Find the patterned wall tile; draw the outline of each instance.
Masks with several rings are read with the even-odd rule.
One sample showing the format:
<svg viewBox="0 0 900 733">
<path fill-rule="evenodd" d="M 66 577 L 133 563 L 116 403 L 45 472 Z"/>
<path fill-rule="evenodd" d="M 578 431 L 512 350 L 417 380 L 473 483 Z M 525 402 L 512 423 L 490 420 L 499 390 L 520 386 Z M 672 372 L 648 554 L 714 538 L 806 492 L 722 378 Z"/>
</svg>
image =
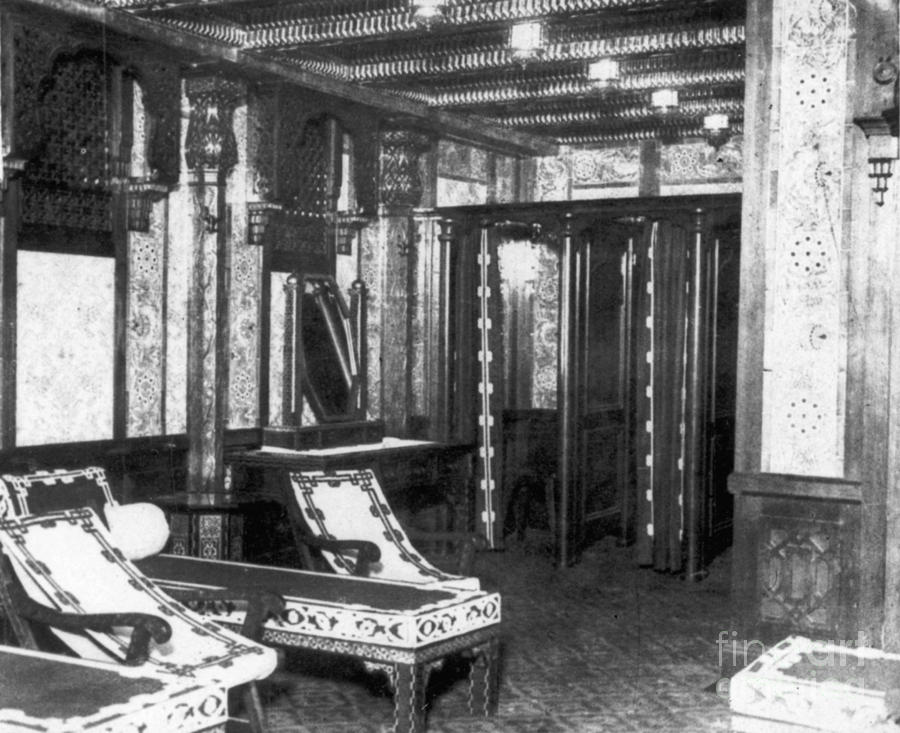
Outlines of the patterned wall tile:
<svg viewBox="0 0 900 733">
<path fill-rule="evenodd" d="M 533 387 L 533 404 L 534 408 L 555 409 L 557 405 L 558 351 L 559 285 L 559 260 L 555 251 L 542 245 L 538 250 L 536 283 L 535 288 L 535 321 L 537 325 L 534 338 Z"/>
<path fill-rule="evenodd" d="M 19 445 L 105 439 L 112 438 L 114 339 L 114 263 L 113 258 L 55 254 L 23 250 L 18 253 L 18 297 L 16 440 Z"/>
<path fill-rule="evenodd" d="M 166 224 L 167 202 L 161 199 L 152 206 L 149 232 L 129 232 L 127 249 L 129 280 L 128 284 L 126 324 L 126 433 L 129 437 L 163 434 L 165 323 L 165 278 L 167 239 Z M 133 138 L 131 168 L 132 175 L 141 177 L 148 174 L 144 153 L 147 145 L 145 115 L 141 90 L 135 84 L 133 104 Z"/>
<path fill-rule="evenodd" d="M 767 317 L 764 362 L 762 448 L 763 471 L 804 475 L 841 476 L 843 472 L 843 407 L 846 372 L 846 328 L 840 316 L 846 305 L 846 272 L 842 272 L 844 159 L 848 91 L 847 86 L 849 0 L 819 0 L 815 2 L 784 3 L 781 29 L 775 28 L 776 44 L 782 46 L 778 106 L 773 115 L 777 144 L 773 159 L 777 180 L 767 266 Z"/>
<path fill-rule="evenodd" d="M 465 180 L 458 180 L 439 177 L 437 183 L 437 206 L 452 206 L 484 204 L 487 200 L 487 184 Z"/>
<path fill-rule="evenodd" d="M 438 146 L 438 176 L 479 181 L 486 184 L 489 178 L 488 163 L 488 155 L 485 150 L 455 141 L 440 140 Z"/>
<path fill-rule="evenodd" d="M 269 423 L 273 425 L 284 425 L 283 399 L 284 391 L 284 360 L 285 328 L 284 320 L 286 299 L 285 286 L 288 274 L 274 271 L 271 275 L 269 312 L 270 317 L 269 362 Z"/>
<path fill-rule="evenodd" d="M 518 196 L 518 162 L 515 158 L 498 155 L 495 160 L 495 199 L 497 203 L 511 203 L 516 201 Z"/>
<path fill-rule="evenodd" d="M 383 332 L 383 283 L 385 267 L 385 248 L 381 244 L 381 224 L 377 222 L 361 230 L 361 243 L 362 253 L 361 270 L 362 278 L 367 287 L 367 299 L 368 317 L 367 321 L 368 351 L 367 365 L 368 397 L 368 418 L 373 419 L 382 419 L 382 364 L 381 360 Z"/>
<path fill-rule="evenodd" d="M 231 281 L 229 311 L 230 330 L 228 351 L 230 355 L 227 426 L 233 428 L 258 426 L 259 375 L 258 371 L 261 268 L 261 248 L 247 244 L 247 211 L 245 206 L 233 206 L 231 213 Z M 248 126 L 247 105 L 242 105 L 235 110 L 233 124 L 238 147 L 238 163 L 229 177 L 227 195 L 228 201 L 243 202 L 248 198 Z"/>
<path fill-rule="evenodd" d="M 549 201 L 568 200 L 570 196 L 570 188 L 571 178 L 569 161 L 566 156 L 550 156 L 537 159 L 535 194 L 535 201 Z"/>
<path fill-rule="evenodd" d="M 742 163 L 743 141 L 742 137 L 736 137 L 717 150 L 704 141 L 665 145 L 661 149 L 660 174 L 660 181 L 663 185 L 727 182 L 739 182 L 742 177 Z"/>
<path fill-rule="evenodd" d="M 146 233 L 130 232 L 128 246 L 128 270 L 129 274 L 126 331 L 126 382 L 127 386 L 126 429 L 128 437 L 163 434 L 163 394 L 165 333 L 163 317 L 165 302 L 164 281 L 166 262 L 166 241 L 164 223 L 166 202 L 160 201 L 152 209 L 150 231 Z"/>
<path fill-rule="evenodd" d="M 640 170 L 640 147 L 635 145 L 620 147 L 573 151 L 571 155 L 571 165 L 572 185 L 580 187 L 615 186 L 638 185 Z"/>
</svg>

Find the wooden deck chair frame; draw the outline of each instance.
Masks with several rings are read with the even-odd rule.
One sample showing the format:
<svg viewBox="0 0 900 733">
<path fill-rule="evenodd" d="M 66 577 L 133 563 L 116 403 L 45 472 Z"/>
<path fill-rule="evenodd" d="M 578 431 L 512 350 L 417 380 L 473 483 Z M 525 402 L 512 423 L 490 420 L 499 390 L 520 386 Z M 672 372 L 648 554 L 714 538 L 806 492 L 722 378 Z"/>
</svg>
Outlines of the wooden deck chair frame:
<svg viewBox="0 0 900 733">
<path fill-rule="evenodd" d="M 93 509 L 83 508 L 0 520 L 0 541 L 4 549 L 0 565 L 0 603 L 19 644 L 25 648 L 39 649 L 32 623 L 49 628 L 78 656 L 89 659 L 103 647 L 107 652 L 97 661 L 116 661 L 128 665 L 155 664 L 165 672 L 181 675 L 195 673 L 182 665 L 173 667 L 153 658 L 152 645 L 162 646 L 171 640 L 173 624 L 185 626 L 189 633 L 215 640 L 223 639 L 241 653 L 222 662 L 223 667 L 231 667 L 226 676 L 233 677 L 245 654 L 264 654 L 274 668 L 276 658 L 273 652 L 259 644 L 265 619 L 283 611 L 283 601 L 277 595 L 263 592 L 243 593 L 226 590 L 187 590 L 177 594 L 162 592 L 116 549 Z M 99 602 L 85 598 L 85 592 L 73 593 L 66 584 L 65 572 L 54 572 L 54 558 L 46 553 L 33 555 L 27 547 L 29 533 L 48 532 L 48 527 L 58 524 L 64 529 L 77 525 L 86 539 L 77 554 L 80 562 L 89 563 L 91 557 L 102 557 L 93 566 L 114 575 L 120 587 L 132 588 L 149 597 L 143 611 L 133 611 L 134 595 L 120 606 L 116 597 L 102 601 L 103 611 L 91 607 Z M 223 599 L 247 603 L 247 610 L 240 636 L 186 609 L 181 602 L 209 602 Z M 267 730 L 255 676 L 240 682 L 242 698 L 250 729 L 256 733 Z M 99 589 L 114 578 L 92 576 L 89 581 Z M 121 628 L 132 628 L 127 645 L 121 638 Z M 214 655 L 210 652 L 200 666 L 207 665 Z"/>
<path fill-rule="evenodd" d="M 286 504 L 290 513 L 296 541 L 304 560 L 309 561 L 303 546 L 327 540 L 340 540 L 350 538 L 371 543 L 378 548 L 380 560 L 361 570 L 358 554 L 354 551 L 320 551 L 321 556 L 331 570 L 339 574 L 355 574 L 378 579 L 469 590 L 480 589 L 478 577 L 469 575 L 476 551 L 485 545 L 476 534 L 456 532 L 414 533 L 402 527 L 389 504 L 376 474 L 370 469 L 288 472 Z M 461 544 L 456 573 L 445 572 L 428 561 L 411 542 L 412 537 L 421 541 L 432 540 L 457 542 Z"/>
</svg>

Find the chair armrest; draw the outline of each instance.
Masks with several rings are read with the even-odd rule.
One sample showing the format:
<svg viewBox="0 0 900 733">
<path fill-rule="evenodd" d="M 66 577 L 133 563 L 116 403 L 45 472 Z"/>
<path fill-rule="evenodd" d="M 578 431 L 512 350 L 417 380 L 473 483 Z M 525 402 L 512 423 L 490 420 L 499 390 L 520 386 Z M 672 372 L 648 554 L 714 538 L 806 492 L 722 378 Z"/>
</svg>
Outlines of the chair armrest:
<svg viewBox="0 0 900 733">
<path fill-rule="evenodd" d="M 304 535 L 301 541 L 308 546 L 327 551 L 338 553 L 357 550 L 356 564 L 353 575 L 361 577 L 367 577 L 369 573 L 369 566 L 379 561 L 382 556 L 379 547 L 370 541 L 360 540 L 346 540 L 308 536 Z"/>
<path fill-rule="evenodd" d="M 191 604 L 201 613 L 204 603 L 220 601 L 242 601 L 248 603 L 244 622 L 240 634 L 258 643 L 262 639 L 264 625 L 268 618 L 277 616 L 285 610 L 285 600 L 275 592 L 259 589 L 233 588 L 217 589 L 196 589 L 167 589 L 167 593 L 180 602 Z"/>
<path fill-rule="evenodd" d="M 149 643 L 151 639 L 158 644 L 163 644 L 171 638 L 172 630 L 168 622 L 159 617 L 148 614 L 132 612 L 93 614 L 66 613 L 42 604 L 32 598 L 20 587 L 14 585 L 8 588 L 16 613 L 22 618 L 47 625 L 61 630 L 78 632 L 88 630 L 103 632 L 110 632 L 117 627 L 132 627 L 133 629 L 124 664 L 133 666 L 143 664 L 149 657 Z"/>
<path fill-rule="evenodd" d="M 409 539 L 415 544 L 416 540 L 436 542 L 451 542 L 459 546 L 456 572 L 460 575 L 472 575 L 473 567 L 476 553 L 487 549 L 488 545 L 486 538 L 482 534 L 471 532 L 418 530 L 413 528 L 409 528 L 405 530 Z"/>
</svg>

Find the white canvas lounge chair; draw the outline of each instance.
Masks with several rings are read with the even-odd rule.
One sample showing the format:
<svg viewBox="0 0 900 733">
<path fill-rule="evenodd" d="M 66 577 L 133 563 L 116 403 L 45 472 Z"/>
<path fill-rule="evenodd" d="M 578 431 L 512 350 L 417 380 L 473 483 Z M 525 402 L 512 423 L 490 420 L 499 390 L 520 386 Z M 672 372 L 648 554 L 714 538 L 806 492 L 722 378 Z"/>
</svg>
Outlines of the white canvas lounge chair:
<svg viewBox="0 0 900 733">
<path fill-rule="evenodd" d="M 502 601 L 497 593 L 448 587 L 433 583 L 404 583 L 165 554 L 154 554 L 135 561 L 138 568 L 169 594 L 200 594 L 200 600 L 190 605 L 205 617 L 234 629 L 248 625 L 246 608 L 227 601 L 226 589 L 268 589 L 284 599 L 285 611 L 263 623 L 261 641 L 280 646 L 313 649 L 348 655 L 388 674 L 394 691 L 395 733 L 420 733 L 425 730 L 427 711 L 425 693 L 429 671 L 450 655 L 462 654 L 470 659 L 468 707 L 473 714 L 489 716 L 496 714 L 499 688 L 499 638 Z M 0 516 L 87 504 L 103 506 L 109 517 L 109 507 L 140 511 L 140 505 L 116 505 L 102 469 L 90 468 L 1 477 L 0 484 Z M 143 543 L 127 536 L 122 542 L 133 543 L 142 551 L 160 542 Z M 368 556 L 378 559 L 378 550 L 366 541 L 352 543 L 368 549 Z M 338 548 L 345 544 L 324 540 L 320 546 Z"/>
<path fill-rule="evenodd" d="M 400 525 L 386 498 L 375 473 L 369 469 L 362 470 L 289 472 L 294 526 L 300 525 L 299 543 L 307 538 L 344 540 L 351 539 L 372 543 L 379 549 L 380 561 L 368 564 L 367 573 L 359 573 L 357 552 L 321 550 L 321 554 L 334 572 L 341 574 L 363 574 L 372 578 L 431 586 L 473 590 L 481 588 L 477 577 L 445 572 L 428 561 L 411 543 L 407 533 Z M 477 545 L 475 535 L 465 535 L 458 568 L 469 569 Z M 460 533 L 455 533 L 453 538 L 460 540 Z"/>
</svg>

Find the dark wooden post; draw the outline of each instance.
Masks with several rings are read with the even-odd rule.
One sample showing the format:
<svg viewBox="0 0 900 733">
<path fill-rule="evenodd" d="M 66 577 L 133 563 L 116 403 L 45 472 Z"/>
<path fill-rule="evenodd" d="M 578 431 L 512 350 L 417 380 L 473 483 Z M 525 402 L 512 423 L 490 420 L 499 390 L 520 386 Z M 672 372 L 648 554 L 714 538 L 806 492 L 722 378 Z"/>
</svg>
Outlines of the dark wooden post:
<svg viewBox="0 0 900 733">
<path fill-rule="evenodd" d="M 439 239 L 440 245 L 440 311 L 438 359 L 439 379 L 435 418 L 436 438 L 444 443 L 449 439 L 451 428 L 451 400 L 453 381 L 452 359 L 453 347 L 453 320 L 450 316 L 453 312 L 452 301 L 453 294 L 452 281 L 452 250 L 456 232 L 455 222 L 450 219 L 441 219 L 439 223 L 440 229 Z"/>
<path fill-rule="evenodd" d="M 574 548 L 570 545 L 573 532 L 572 518 L 575 448 L 575 381 L 576 357 L 575 350 L 577 325 L 575 315 L 576 310 L 577 270 L 572 215 L 567 213 L 564 221 L 560 269 L 560 288 L 558 366 L 558 399 L 557 406 L 559 417 L 558 499 L 559 503 L 557 537 L 557 561 L 562 568 L 573 561 Z"/>
<path fill-rule="evenodd" d="M 694 212 L 691 231 L 688 321 L 687 344 L 686 407 L 684 519 L 685 577 L 690 580 L 698 580 L 705 576 L 703 568 L 703 536 L 705 501 L 705 466 L 704 453 L 707 419 L 706 387 L 708 354 L 707 341 L 709 315 L 706 300 L 705 273 L 704 212 L 699 209 Z"/>
</svg>

